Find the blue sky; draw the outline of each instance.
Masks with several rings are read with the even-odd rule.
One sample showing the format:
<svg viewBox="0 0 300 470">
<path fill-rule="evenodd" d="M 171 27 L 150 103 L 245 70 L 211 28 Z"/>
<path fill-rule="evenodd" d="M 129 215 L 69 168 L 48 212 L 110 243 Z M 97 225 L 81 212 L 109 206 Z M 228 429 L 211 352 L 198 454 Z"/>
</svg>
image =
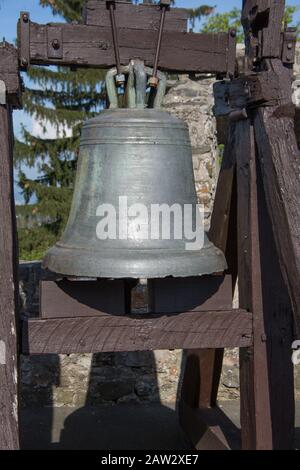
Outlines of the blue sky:
<svg viewBox="0 0 300 470">
<path fill-rule="evenodd" d="M 0 38 L 4 37 L 9 42 L 13 42 L 16 38 L 16 26 L 20 11 L 29 11 L 31 16 L 32 21 L 43 23 L 54 21 L 64 21 L 58 17 L 53 18 L 50 8 L 42 8 L 39 4 L 39 0 L 0 0 Z M 176 6 L 189 8 L 198 6 L 204 3 L 208 5 L 215 6 L 217 11 L 222 12 L 227 11 L 234 7 L 240 8 L 242 4 L 242 0 L 228 0 L 224 1 L 214 0 L 177 0 Z M 22 111 L 14 112 L 14 122 L 15 132 L 18 136 L 20 133 L 20 127 L 22 123 L 31 131 L 34 125 L 31 119 Z M 27 176 L 36 177 L 36 169 L 26 169 Z M 300 0 L 288 0 L 286 4 L 291 5 L 300 6 Z M 300 10 L 295 17 L 296 21 L 300 21 Z M 17 193 L 17 200 L 21 202 L 21 197 L 19 193 Z"/>
</svg>

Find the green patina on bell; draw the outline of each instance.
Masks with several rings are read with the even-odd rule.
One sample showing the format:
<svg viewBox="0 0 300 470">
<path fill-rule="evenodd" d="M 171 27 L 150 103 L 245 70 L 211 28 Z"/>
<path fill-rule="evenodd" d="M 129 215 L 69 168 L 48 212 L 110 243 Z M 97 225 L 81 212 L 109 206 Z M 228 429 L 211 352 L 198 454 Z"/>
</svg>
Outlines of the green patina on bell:
<svg viewBox="0 0 300 470">
<path fill-rule="evenodd" d="M 111 109 L 103 111 L 99 116 L 86 122 L 83 127 L 75 188 L 69 220 L 62 238 L 47 254 L 44 260 L 44 267 L 63 275 L 81 277 L 124 278 L 157 278 L 170 276 L 179 277 L 197 276 L 225 271 L 226 263 L 223 253 L 212 244 L 205 234 L 203 247 L 196 251 L 188 251 L 185 245 L 191 241 L 185 238 L 175 240 L 172 226 L 170 239 L 164 239 L 161 232 L 158 239 L 144 239 L 136 228 L 131 232 L 129 227 L 127 238 L 99 240 L 96 229 L 100 219 L 97 215 L 98 207 L 105 204 L 116 208 L 116 232 L 119 233 L 120 226 L 123 222 L 119 207 L 120 200 L 126 200 L 129 207 L 135 204 L 142 204 L 151 213 L 151 205 L 180 205 L 183 213 L 185 205 L 190 205 L 194 208 L 191 223 L 195 228 L 197 199 L 193 171 L 191 146 L 188 129 L 184 122 L 161 110 L 160 105 L 165 89 L 165 76 L 160 74 L 160 85 L 154 105 L 154 109 L 145 109 L 147 76 L 151 71 L 144 68 L 139 63 L 124 70 L 129 73 L 127 96 L 129 109 L 117 109 L 117 97 L 111 80 L 115 71 L 108 74 L 107 85 L 110 98 Z M 150 221 L 139 218 L 139 226 L 147 225 Z M 135 87 L 131 85 L 134 76 Z"/>
</svg>

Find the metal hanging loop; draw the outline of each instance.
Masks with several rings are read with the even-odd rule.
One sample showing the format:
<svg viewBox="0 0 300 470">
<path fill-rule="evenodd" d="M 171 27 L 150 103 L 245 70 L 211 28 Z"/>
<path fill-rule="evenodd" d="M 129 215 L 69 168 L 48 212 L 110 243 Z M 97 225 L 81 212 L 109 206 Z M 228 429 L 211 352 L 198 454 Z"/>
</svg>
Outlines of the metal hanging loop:
<svg viewBox="0 0 300 470">
<path fill-rule="evenodd" d="M 153 68 L 145 67 L 142 61 L 131 61 L 128 66 L 121 66 L 121 73 L 128 76 L 126 91 L 127 103 L 128 108 L 136 108 L 143 109 L 148 107 L 146 101 L 147 81 L 147 77 L 153 77 Z M 117 67 L 107 71 L 106 80 L 106 88 L 110 104 L 110 109 L 114 109 L 119 108 L 117 89 L 115 79 L 118 73 Z M 166 92 L 167 79 L 165 74 L 159 71 L 156 73 L 159 80 L 153 105 L 154 110 L 162 107 L 162 103 Z"/>
</svg>

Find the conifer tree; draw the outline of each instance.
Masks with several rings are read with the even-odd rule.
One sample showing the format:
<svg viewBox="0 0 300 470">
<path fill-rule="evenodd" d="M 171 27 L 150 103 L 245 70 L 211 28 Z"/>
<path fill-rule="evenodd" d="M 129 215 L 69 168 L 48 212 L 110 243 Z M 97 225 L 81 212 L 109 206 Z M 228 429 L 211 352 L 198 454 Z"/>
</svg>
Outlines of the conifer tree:
<svg viewBox="0 0 300 470">
<path fill-rule="evenodd" d="M 35 120 L 40 124 L 45 132 L 49 130 L 49 126 L 57 130 L 57 136 L 53 138 L 46 138 L 42 135 L 35 136 L 23 127 L 23 137 L 21 141 L 16 141 L 15 150 L 15 158 L 16 166 L 20 168 L 21 163 L 30 167 L 37 166 L 40 176 L 35 179 L 29 179 L 23 171 L 19 170 L 19 185 L 22 189 L 26 204 L 35 199 L 30 211 L 22 211 L 22 218 L 26 213 L 30 219 L 30 227 L 19 228 L 20 256 L 24 259 L 36 259 L 42 257 L 44 253 L 59 237 L 66 223 L 69 212 L 74 182 L 81 127 L 83 121 L 98 112 L 104 104 L 105 94 L 103 87 L 104 72 L 98 69 L 78 69 L 72 72 L 69 68 L 59 67 L 30 67 L 27 73 L 30 85 L 26 89 L 23 98 L 24 110 Z M 44 7 L 51 7 L 53 15 L 60 15 L 68 22 L 81 21 L 84 0 L 40 0 L 40 4 Z M 204 6 L 189 11 L 192 22 L 198 18 L 211 12 L 211 7 Z M 32 226 L 32 215 L 36 215 L 36 226 Z"/>
<path fill-rule="evenodd" d="M 23 103 L 24 109 L 33 119 L 37 121 L 45 132 L 51 127 L 58 134 L 53 138 L 46 138 L 42 135 L 34 136 L 24 127 L 21 141 L 16 141 L 15 150 L 15 160 L 17 168 L 21 162 L 30 167 L 37 166 L 40 176 L 35 179 L 29 179 L 23 171 L 19 170 L 19 185 L 23 191 L 24 199 L 27 204 L 34 198 L 31 214 L 36 215 L 37 226 L 19 229 L 20 256 L 24 259 L 40 258 L 61 234 L 68 217 L 74 182 L 81 127 L 83 120 L 93 116 L 102 107 L 105 95 L 103 88 L 103 71 L 95 69 L 78 69 L 72 72 L 69 68 L 59 67 L 31 67 L 26 74 L 30 84 L 23 96 Z M 79 20 L 81 15 L 83 0 L 67 0 L 61 1 L 41 0 L 41 4 L 51 6 L 54 13 L 59 13 L 69 22 Z"/>
</svg>

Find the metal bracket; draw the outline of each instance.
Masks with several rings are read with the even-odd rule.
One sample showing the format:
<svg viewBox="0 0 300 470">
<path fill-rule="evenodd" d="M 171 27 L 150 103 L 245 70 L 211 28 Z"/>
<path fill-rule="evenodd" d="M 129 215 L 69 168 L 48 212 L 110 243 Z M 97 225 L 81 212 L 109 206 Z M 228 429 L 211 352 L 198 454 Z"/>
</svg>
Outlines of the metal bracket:
<svg viewBox="0 0 300 470">
<path fill-rule="evenodd" d="M 282 75 L 276 75 L 273 70 L 266 70 L 261 72 L 248 74 L 236 80 L 217 82 L 214 85 L 214 97 L 215 101 L 214 112 L 215 117 L 232 116 L 236 120 L 242 119 L 246 117 L 246 112 L 259 107 L 276 106 L 281 115 L 292 116 L 294 111 L 294 107 L 292 103 L 291 96 L 290 87 L 285 87 L 281 85 Z M 286 83 L 289 83 L 289 71 L 278 61 L 285 72 Z"/>
<path fill-rule="evenodd" d="M 283 33 L 282 38 L 282 61 L 284 65 L 293 65 L 295 62 L 295 57 L 297 38 L 297 29 L 295 28 L 287 28 L 285 32 Z"/>
<path fill-rule="evenodd" d="M 7 104 L 6 91 L 6 86 L 4 81 L 2 80 L 0 80 L 0 105 L 5 105 Z"/>
<path fill-rule="evenodd" d="M 28 12 L 21 12 L 20 16 L 19 25 L 19 29 L 20 33 L 19 36 L 20 40 L 19 43 L 19 58 L 20 66 L 25 71 L 30 64 L 30 16 Z"/>
</svg>

